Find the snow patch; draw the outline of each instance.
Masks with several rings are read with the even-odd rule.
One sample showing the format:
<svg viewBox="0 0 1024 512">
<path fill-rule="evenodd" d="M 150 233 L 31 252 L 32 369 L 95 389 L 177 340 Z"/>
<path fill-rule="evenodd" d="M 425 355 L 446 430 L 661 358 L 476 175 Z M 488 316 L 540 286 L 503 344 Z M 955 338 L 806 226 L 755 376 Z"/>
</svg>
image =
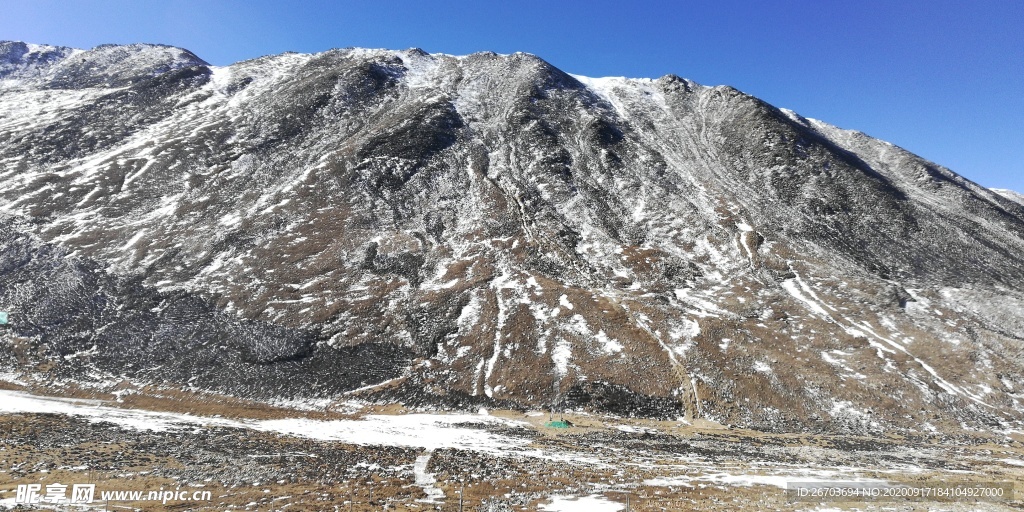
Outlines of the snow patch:
<svg viewBox="0 0 1024 512">
<path fill-rule="evenodd" d="M 559 338 L 554 347 L 551 353 L 551 358 L 555 366 L 556 375 L 559 377 L 564 377 L 568 372 L 569 362 L 572 355 L 572 351 L 571 344 L 563 338 Z"/>
<path fill-rule="evenodd" d="M 570 497 L 559 495 L 551 495 L 551 503 L 540 505 L 539 510 L 546 512 L 618 512 L 624 510 L 625 505 L 611 501 L 604 497 L 599 495 L 594 495 L 583 497 Z"/>
<path fill-rule="evenodd" d="M 92 422 L 110 422 L 130 430 L 170 431 L 206 427 L 242 428 L 318 440 L 343 442 L 351 444 L 416 447 L 432 450 L 443 448 L 456 448 L 502 454 L 510 449 L 521 449 L 530 444 L 528 440 L 490 433 L 482 429 L 461 424 L 479 425 L 489 424 L 522 425 L 516 421 L 489 416 L 469 414 L 437 414 L 369 415 L 361 419 L 317 420 L 302 418 L 291 418 L 264 420 L 233 419 L 112 407 L 101 401 L 38 396 L 9 390 L 0 390 L 0 413 L 61 414 L 82 417 Z"/>
<path fill-rule="evenodd" d="M 427 497 L 418 501 L 425 503 L 435 503 L 443 500 L 445 496 L 443 491 L 435 486 L 436 480 L 433 474 L 427 472 L 426 470 L 433 452 L 428 451 L 427 453 L 417 456 L 413 467 L 415 484 L 423 489 Z"/>
<path fill-rule="evenodd" d="M 600 342 L 605 352 L 610 354 L 620 352 L 622 351 L 623 345 L 617 340 L 609 338 L 603 329 L 595 335 L 595 339 Z"/>
</svg>

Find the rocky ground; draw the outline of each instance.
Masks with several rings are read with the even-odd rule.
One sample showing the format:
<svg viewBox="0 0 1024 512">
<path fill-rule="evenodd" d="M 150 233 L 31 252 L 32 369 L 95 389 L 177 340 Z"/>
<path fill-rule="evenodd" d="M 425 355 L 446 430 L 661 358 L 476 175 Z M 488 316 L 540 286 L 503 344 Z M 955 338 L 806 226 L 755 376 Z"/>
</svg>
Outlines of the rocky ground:
<svg viewBox="0 0 1024 512">
<path fill-rule="evenodd" d="M 928 436 L 842 436 L 766 433 L 711 424 L 630 419 L 612 416 L 568 415 L 572 428 L 546 428 L 547 414 L 526 411 L 482 411 L 474 415 L 434 413 L 350 402 L 291 408 L 164 390 L 147 389 L 111 395 L 78 389 L 68 391 L 77 398 L 49 399 L 9 384 L 0 401 L 0 505 L 13 507 L 15 486 L 30 483 L 95 483 L 97 491 L 174 489 L 211 491 L 209 502 L 172 502 L 118 501 L 93 504 L 99 510 L 459 510 L 460 494 L 463 510 L 522 511 L 627 510 L 644 511 L 717 510 L 1021 510 L 1024 506 L 1019 494 L 1002 502 L 800 502 L 785 494 L 788 481 L 864 481 L 879 484 L 934 485 L 961 482 L 1008 482 L 1024 490 L 1024 435 Z M 447 429 L 439 436 L 428 421 L 414 426 L 408 418 L 439 417 Z M 385 435 L 368 438 L 338 425 L 352 426 Z"/>
</svg>

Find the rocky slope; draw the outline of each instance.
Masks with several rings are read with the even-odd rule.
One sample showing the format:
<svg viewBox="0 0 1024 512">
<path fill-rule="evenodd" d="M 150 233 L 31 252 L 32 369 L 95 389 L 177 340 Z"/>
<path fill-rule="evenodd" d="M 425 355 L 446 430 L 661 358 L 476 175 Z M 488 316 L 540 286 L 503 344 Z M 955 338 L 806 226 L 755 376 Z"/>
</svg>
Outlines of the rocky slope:
<svg viewBox="0 0 1024 512">
<path fill-rule="evenodd" d="M 186 50 L 152 45 L 106 46 L 87 51 L 9 42 L 0 44 L 0 203 L 5 213 L 0 305 L 13 311 L 3 359 L 10 372 L 79 380 L 163 382 L 256 397 L 337 397 L 340 393 L 417 404 L 582 408 L 628 415 L 699 418 L 771 430 L 1005 429 L 1022 426 L 1024 377 L 1024 205 L 883 141 L 781 110 L 729 87 L 706 87 L 678 77 L 593 79 L 569 75 L 533 55 L 480 53 L 461 57 L 406 51 L 343 49 L 313 55 L 281 54 L 214 68 Z"/>
</svg>

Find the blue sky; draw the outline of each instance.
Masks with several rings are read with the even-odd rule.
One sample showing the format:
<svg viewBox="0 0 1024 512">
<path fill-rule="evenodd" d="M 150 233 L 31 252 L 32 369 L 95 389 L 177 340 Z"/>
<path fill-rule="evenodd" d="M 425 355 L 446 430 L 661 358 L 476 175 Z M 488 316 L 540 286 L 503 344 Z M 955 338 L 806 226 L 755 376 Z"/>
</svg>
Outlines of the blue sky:
<svg viewBox="0 0 1024 512">
<path fill-rule="evenodd" d="M 0 20 L 0 38 L 87 48 L 104 43 L 154 42 L 185 47 L 217 66 L 282 51 L 316 52 L 335 47 L 422 48 L 427 51 L 461 54 L 487 50 L 503 53 L 522 51 L 537 54 L 567 72 L 592 76 L 657 77 L 671 72 L 707 85 L 728 84 L 778 106 L 896 143 L 986 186 L 1024 189 L 1024 1 L 866 0 L 836 2 L 819 0 L 627 2 L 458 1 L 442 2 L 382 0 L 359 2 L 185 1 L 35 0 L 8 3 Z"/>
</svg>

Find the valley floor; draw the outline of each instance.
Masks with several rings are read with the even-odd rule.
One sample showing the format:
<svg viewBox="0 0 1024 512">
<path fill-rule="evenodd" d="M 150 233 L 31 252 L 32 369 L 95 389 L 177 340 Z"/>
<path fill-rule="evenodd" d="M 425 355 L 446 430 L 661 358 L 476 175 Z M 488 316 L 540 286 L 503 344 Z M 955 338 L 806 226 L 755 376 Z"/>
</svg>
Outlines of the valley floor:
<svg viewBox="0 0 1024 512">
<path fill-rule="evenodd" d="M 763 433 L 698 422 L 692 424 L 588 415 L 566 415 L 572 427 L 560 430 L 545 426 L 550 416 L 544 412 L 480 411 L 474 414 L 421 411 L 349 401 L 270 405 L 180 391 L 126 388 L 111 394 L 69 389 L 60 397 L 42 395 L 39 390 L 4 382 L 0 391 L 0 509 L 16 507 L 18 485 L 40 484 L 39 494 L 45 496 L 49 485 L 95 484 L 93 510 L 461 510 L 513 511 L 565 511 L 794 510 L 1024 510 L 1024 437 L 1017 434 L 960 437 L 838 436 Z M 796 501 L 786 491 L 787 483 L 855 481 L 876 486 L 927 486 L 1008 481 L 1018 490 L 1016 496 L 996 502 L 947 501 L 831 502 Z M 148 491 L 174 492 L 177 499 L 147 501 Z"/>
</svg>

